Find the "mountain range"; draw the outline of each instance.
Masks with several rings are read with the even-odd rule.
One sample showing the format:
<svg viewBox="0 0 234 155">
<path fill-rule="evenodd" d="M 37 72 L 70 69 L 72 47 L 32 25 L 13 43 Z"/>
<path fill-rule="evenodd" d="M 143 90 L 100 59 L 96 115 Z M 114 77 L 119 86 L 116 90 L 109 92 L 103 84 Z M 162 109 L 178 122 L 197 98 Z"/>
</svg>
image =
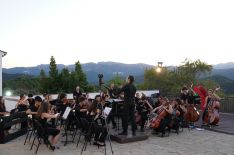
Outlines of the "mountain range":
<svg viewBox="0 0 234 155">
<path fill-rule="evenodd" d="M 115 62 L 99 62 L 97 63 L 87 63 L 81 64 L 82 66 L 83 71 L 86 73 L 88 81 L 91 83 L 95 83 L 99 80 L 97 75 L 101 73 L 102 74 L 104 75 L 104 80 L 108 80 L 115 76 L 117 74 L 123 77 L 125 77 L 130 74 L 136 76 L 136 80 L 139 82 L 143 82 L 144 70 L 147 68 L 151 68 L 155 66 L 141 63 L 135 64 L 127 64 Z M 22 75 L 37 76 L 40 74 L 40 70 L 43 69 L 47 75 L 49 71 L 49 64 L 42 64 L 37 66 L 31 67 L 20 67 L 8 68 L 10 69 L 3 68 L 3 80 L 10 80 L 10 79 L 22 76 Z M 225 63 L 214 65 L 211 73 L 209 76 L 219 75 L 223 77 L 225 77 L 231 80 L 234 80 L 234 62 L 227 62 L 229 63 Z M 63 68 L 67 68 L 71 71 L 74 70 L 74 65 L 69 65 L 57 64 L 57 67 L 60 72 Z"/>
</svg>

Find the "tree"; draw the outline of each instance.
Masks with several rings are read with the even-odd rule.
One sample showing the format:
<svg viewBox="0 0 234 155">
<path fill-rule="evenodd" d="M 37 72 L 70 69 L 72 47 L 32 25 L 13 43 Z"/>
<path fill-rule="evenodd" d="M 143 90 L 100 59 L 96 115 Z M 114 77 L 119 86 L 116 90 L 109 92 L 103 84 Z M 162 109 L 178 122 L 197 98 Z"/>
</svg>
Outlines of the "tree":
<svg viewBox="0 0 234 155">
<path fill-rule="evenodd" d="M 78 60 L 75 64 L 75 68 L 74 75 L 75 73 L 74 77 L 76 78 L 75 80 L 75 84 L 78 85 L 86 91 L 86 88 L 88 84 L 86 76 L 87 75 L 83 72 L 82 67 L 79 61 Z"/>
<path fill-rule="evenodd" d="M 71 82 L 69 70 L 67 68 L 63 68 L 63 69 L 60 74 L 59 76 L 60 88 L 63 92 L 69 93 L 70 91 L 70 80 Z"/>
<path fill-rule="evenodd" d="M 54 57 L 52 56 L 51 55 L 50 61 L 50 65 L 49 69 L 50 67 L 49 74 L 49 86 L 48 84 L 49 88 L 49 92 L 52 93 L 57 93 L 60 88 L 59 87 L 58 72 L 57 65 Z"/>
<path fill-rule="evenodd" d="M 49 66 L 50 69 L 49 74 L 50 78 L 55 79 L 58 77 L 58 71 L 56 62 L 54 57 L 52 56 L 51 55 L 50 62 L 50 68 Z"/>
<path fill-rule="evenodd" d="M 124 82 L 123 78 L 120 76 L 118 75 L 120 74 L 116 74 L 112 79 L 108 81 L 109 86 L 112 82 L 113 83 L 117 86 L 119 86 L 123 84 Z"/>
<path fill-rule="evenodd" d="M 207 63 L 200 61 L 199 59 L 193 62 L 186 59 L 181 66 L 180 66 L 173 70 L 172 71 L 164 67 L 161 73 L 156 73 L 154 68 L 146 69 L 144 75 L 144 82 L 142 86 L 141 84 L 141 88 L 146 89 L 159 89 L 164 95 L 168 93 L 172 93 L 179 92 L 179 91 L 184 84 L 191 84 L 191 82 L 197 81 L 202 73 L 206 73 L 211 71 L 212 70 L 212 66 L 207 64 Z"/>
<path fill-rule="evenodd" d="M 50 84 L 50 80 L 46 75 L 44 70 L 42 68 L 40 72 L 39 79 L 40 87 L 39 88 L 41 93 L 46 93 L 50 92 L 49 88 Z"/>
</svg>

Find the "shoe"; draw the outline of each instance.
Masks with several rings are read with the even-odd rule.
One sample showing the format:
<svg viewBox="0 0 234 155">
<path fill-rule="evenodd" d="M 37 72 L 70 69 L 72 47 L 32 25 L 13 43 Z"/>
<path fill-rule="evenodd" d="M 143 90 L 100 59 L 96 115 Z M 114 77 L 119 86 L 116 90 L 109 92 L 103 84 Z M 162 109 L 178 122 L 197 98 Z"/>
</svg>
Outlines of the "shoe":
<svg viewBox="0 0 234 155">
<path fill-rule="evenodd" d="M 49 148 L 50 150 L 54 151 L 55 150 L 55 146 L 50 145 Z"/>
<path fill-rule="evenodd" d="M 96 141 L 92 144 L 94 145 L 101 146 L 105 146 L 105 143 L 100 142 Z"/>
<path fill-rule="evenodd" d="M 124 131 L 118 134 L 119 135 L 127 135 L 127 132 Z"/>
</svg>

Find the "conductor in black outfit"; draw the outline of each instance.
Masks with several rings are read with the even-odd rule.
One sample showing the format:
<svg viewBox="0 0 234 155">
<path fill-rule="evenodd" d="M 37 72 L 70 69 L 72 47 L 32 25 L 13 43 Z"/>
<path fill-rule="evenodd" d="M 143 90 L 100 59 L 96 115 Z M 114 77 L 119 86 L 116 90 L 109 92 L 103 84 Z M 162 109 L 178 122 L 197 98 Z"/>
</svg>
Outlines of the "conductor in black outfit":
<svg viewBox="0 0 234 155">
<path fill-rule="evenodd" d="M 130 74 L 126 80 L 127 83 L 118 91 L 118 94 L 122 92 L 124 92 L 124 102 L 123 107 L 122 124 L 123 132 L 119 133 L 119 135 L 127 135 L 128 133 L 128 119 L 131 122 L 132 134 L 134 137 L 135 135 L 136 126 L 134 113 L 135 111 L 135 98 L 136 88 L 134 84 L 133 85 L 134 79 L 135 78 L 131 75 Z"/>
</svg>

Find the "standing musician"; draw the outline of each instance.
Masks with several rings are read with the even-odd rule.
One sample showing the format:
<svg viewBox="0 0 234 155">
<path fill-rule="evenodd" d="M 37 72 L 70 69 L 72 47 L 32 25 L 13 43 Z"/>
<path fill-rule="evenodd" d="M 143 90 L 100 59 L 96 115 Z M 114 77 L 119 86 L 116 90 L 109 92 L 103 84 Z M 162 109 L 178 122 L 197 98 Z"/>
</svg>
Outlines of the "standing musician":
<svg viewBox="0 0 234 155">
<path fill-rule="evenodd" d="M 79 99 L 82 95 L 82 93 L 79 86 L 77 86 L 75 91 L 73 93 L 73 99 L 78 103 L 79 103 Z"/>
<path fill-rule="evenodd" d="M 123 131 L 118 135 L 127 135 L 128 133 L 128 120 L 132 121 L 131 122 L 132 131 L 132 135 L 134 136 L 136 135 L 135 130 L 136 130 L 136 126 L 134 114 L 135 110 L 135 98 L 136 88 L 134 84 L 133 85 L 134 79 L 135 78 L 131 75 L 129 75 L 126 80 L 127 83 L 116 93 L 121 94 L 119 93 L 124 92 L 124 101 L 123 108 L 122 123 Z"/>
<path fill-rule="evenodd" d="M 221 99 L 215 92 L 219 90 L 221 88 L 219 87 L 214 90 L 210 89 L 208 91 L 208 96 L 206 96 L 205 100 L 204 109 L 205 109 L 202 116 L 203 124 L 204 125 L 210 125 L 209 123 L 207 124 L 204 122 L 205 117 L 208 113 L 208 108 L 209 104 L 214 102 L 215 101 L 219 101 Z"/>
</svg>

